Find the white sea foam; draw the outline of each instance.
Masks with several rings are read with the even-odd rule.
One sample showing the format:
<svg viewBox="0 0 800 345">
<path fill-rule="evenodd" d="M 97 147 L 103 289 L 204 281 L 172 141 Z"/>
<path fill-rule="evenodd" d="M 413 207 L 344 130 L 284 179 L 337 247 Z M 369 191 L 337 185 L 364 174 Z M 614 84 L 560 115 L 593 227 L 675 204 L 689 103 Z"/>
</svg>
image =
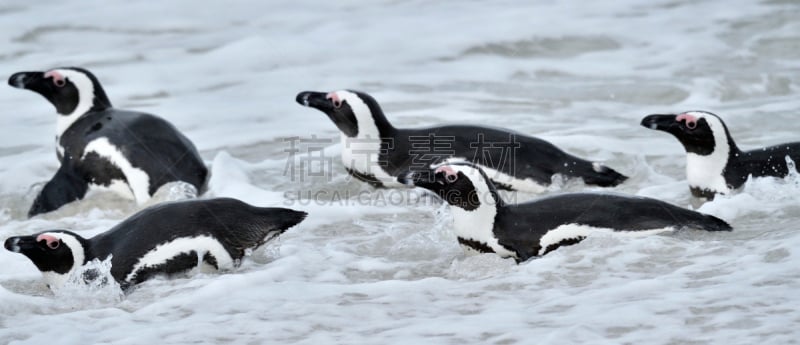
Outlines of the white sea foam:
<svg viewBox="0 0 800 345">
<path fill-rule="evenodd" d="M 62 286 L 53 289 L 55 299 L 59 300 L 63 303 L 62 307 L 73 309 L 76 308 L 84 308 L 88 306 L 101 307 L 112 306 L 121 301 L 123 297 L 123 293 L 119 285 L 111 274 L 111 256 L 104 260 L 95 259 L 80 267 L 70 274 L 66 281 Z"/>
<path fill-rule="evenodd" d="M 0 3 L 0 74 L 70 65 L 86 66 L 96 73 L 115 106 L 163 115 L 191 139 L 212 168 L 207 196 L 231 196 L 262 206 L 286 206 L 309 211 L 309 218 L 248 258 L 233 272 L 152 279 L 119 300 L 113 292 L 49 291 L 32 263 L 22 255 L 0 250 L 0 343 L 161 343 L 435 344 L 442 343 L 503 344 L 607 343 L 786 344 L 797 340 L 800 310 L 794 307 L 800 279 L 800 235 L 797 231 L 797 180 L 753 179 L 742 191 L 701 205 L 689 197 L 685 152 L 674 137 L 639 126 L 644 115 L 702 109 L 721 115 L 740 147 L 745 149 L 798 140 L 797 20 L 798 4 L 789 1 L 679 2 L 665 0 L 598 2 L 420 2 L 416 1 L 219 3 L 100 1 L 39 2 L 10 0 Z M 720 216 L 736 227 L 733 233 L 684 232 L 633 239 L 599 233 L 521 265 L 487 254 L 467 256 L 456 242 L 446 207 L 419 191 L 401 194 L 396 204 L 354 197 L 382 193 L 346 176 L 340 160 L 339 132 L 324 113 L 294 103 L 297 91 L 333 91 L 347 88 L 372 93 L 396 126 L 423 126 L 446 122 L 467 122 L 505 127 L 544 138 L 574 154 L 599 161 L 632 177 L 614 191 L 653 197 Z M 0 94 L 0 238 L 66 227 L 88 238 L 113 226 L 140 207 L 107 193 L 29 221 L 24 216 L 37 190 L 30 186 L 48 180 L 56 170 L 53 132 L 56 116 L 51 105 L 35 93 L 5 87 Z M 320 145 L 334 175 L 292 180 L 285 172 L 289 146 L 280 137 L 330 138 Z M 598 188 L 558 180 L 545 194 Z M 324 202 L 306 202 L 304 191 L 340 192 L 337 203 L 331 193 L 313 194 Z M 516 194 L 518 202 L 537 196 Z"/>
</svg>

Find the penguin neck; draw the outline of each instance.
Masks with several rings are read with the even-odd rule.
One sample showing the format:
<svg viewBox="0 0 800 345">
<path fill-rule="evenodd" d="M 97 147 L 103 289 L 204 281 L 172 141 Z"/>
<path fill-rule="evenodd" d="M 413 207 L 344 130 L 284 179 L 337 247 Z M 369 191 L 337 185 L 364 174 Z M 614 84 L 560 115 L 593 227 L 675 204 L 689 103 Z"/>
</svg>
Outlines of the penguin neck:
<svg viewBox="0 0 800 345">
<path fill-rule="evenodd" d="M 395 133 L 395 129 L 389 123 L 379 108 L 373 107 L 368 110 L 365 104 L 354 112 L 357 122 L 357 134 L 353 137 L 347 136 L 343 131 L 341 135 L 342 153 L 342 161 L 345 166 L 362 174 L 372 176 L 388 187 L 400 186 L 394 177 L 381 166 L 380 154 L 392 148 Z"/>
<path fill-rule="evenodd" d="M 393 137 L 396 131 L 396 130 L 389 121 L 384 114 L 380 107 L 371 109 L 373 124 L 379 134 L 381 138 L 386 138 Z"/>
<path fill-rule="evenodd" d="M 63 160 L 65 149 L 61 143 L 61 139 L 69 128 L 76 122 L 87 114 L 106 110 L 112 108 L 112 106 L 103 89 L 99 85 L 93 84 L 84 85 L 79 90 L 79 102 L 71 112 L 67 114 L 63 114 L 59 113 L 56 124 L 56 134 L 55 138 L 56 144 L 56 151 L 58 159 Z"/>
<path fill-rule="evenodd" d="M 454 205 L 450 207 L 453 220 L 453 226 L 456 236 L 462 240 L 458 242 L 474 243 L 477 242 L 477 246 L 484 246 L 489 248 L 495 253 L 503 257 L 517 257 L 515 253 L 500 245 L 494 230 L 496 219 L 501 210 L 506 205 L 499 196 L 494 186 L 484 183 L 476 183 L 474 192 L 477 194 L 477 198 L 470 196 L 466 198 L 473 200 L 477 199 L 479 203 L 477 208 L 470 210 Z"/>
<path fill-rule="evenodd" d="M 354 138 L 359 140 L 380 139 L 384 139 L 393 138 L 396 132 L 396 130 L 384 115 L 380 108 L 375 109 L 369 109 L 372 110 L 368 113 L 361 112 L 356 113 L 357 123 L 357 133 Z"/>
<path fill-rule="evenodd" d="M 79 97 L 79 101 L 71 112 L 66 114 L 59 113 L 56 126 L 56 136 L 59 140 L 63 135 L 75 122 L 88 113 L 102 111 L 112 107 L 111 103 L 103 89 L 97 84 L 89 80 L 89 82 L 81 83 L 78 89 Z"/>
<path fill-rule="evenodd" d="M 713 131 L 715 145 L 713 151 L 707 155 L 703 155 L 687 152 L 687 162 L 686 167 L 688 183 L 691 189 L 696 189 L 700 191 L 708 191 L 715 193 L 727 194 L 731 192 L 731 188 L 727 182 L 724 175 L 726 169 L 732 161 L 736 160 L 742 154 L 729 134 L 727 128 L 722 131 Z"/>
</svg>

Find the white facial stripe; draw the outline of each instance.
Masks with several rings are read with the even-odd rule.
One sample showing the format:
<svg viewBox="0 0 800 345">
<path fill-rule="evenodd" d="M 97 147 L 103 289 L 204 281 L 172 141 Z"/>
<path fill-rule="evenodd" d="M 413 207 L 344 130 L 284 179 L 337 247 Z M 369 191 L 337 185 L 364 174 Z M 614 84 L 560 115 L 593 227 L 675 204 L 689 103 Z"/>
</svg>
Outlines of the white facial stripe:
<svg viewBox="0 0 800 345">
<path fill-rule="evenodd" d="M 90 78 L 85 74 L 75 70 L 65 69 L 57 69 L 48 72 L 57 72 L 76 86 L 79 96 L 77 107 L 69 114 L 59 114 L 57 122 L 57 137 L 60 138 L 67 129 L 79 118 L 91 109 L 94 102 L 94 87 Z"/>
<path fill-rule="evenodd" d="M 573 224 L 564 224 L 547 232 L 545 235 L 540 238 L 540 247 L 539 256 L 544 255 L 549 246 L 560 243 L 565 240 L 584 238 L 595 232 L 611 233 L 628 237 L 641 237 L 653 235 L 660 233 L 674 231 L 674 228 L 664 228 L 636 231 L 615 231 L 614 229 L 593 227 L 585 225 Z"/>
<path fill-rule="evenodd" d="M 489 178 L 498 183 L 508 186 L 513 190 L 539 194 L 544 192 L 547 190 L 546 186 L 542 185 L 530 178 L 521 179 L 511 175 L 506 174 L 495 169 L 478 164 L 475 164 L 483 170 Z M 452 157 L 445 160 L 444 163 L 469 162 L 464 157 Z"/>
<path fill-rule="evenodd" d="M 69 272 L 62 274 L 50 271 L 42 272 L 45 282 L 52 288 L 57 288 L 62 286 L 66 282 L 68 278 L 77 268 L 83 266 L 85 258 L 84 249 L 80 242 L 73 236 L 65 233 L 53 232 L 43 233 L 45 234 L 60 239 L 63 245 L 67 246 L 72 254 L 73 258 L 73 265 Z"/>
<path fill-rule="evenodd" d="M 221 243 L 212 237 L 206 235 L 190 238 L 178 238 L 169 242 L 159 245 L 148 252 L 137 261 L 132 270 L 125 279 L 127 281 L 132 281 L 135 277 L 138 271 L 145 268 L 161 265 L 181 254 L 188 253 L 195 251 L 198 256 L 198 263 L 200 263 L 203 256 L 208 253 L 216 259 L 218 269 L 232 269 L 235 263 Z"/>
<path fill-rule="evenodd" d="M 358 129 L 358 133 L 355 139 L 348 137 L 343 133 L 341 134 L 342 156 L 342 161 L 345 166 L 360 173 L 365 174 L 373 175 L 387 187 L 402 187 L 403 185 L 397 182 L 396 178 L 389 174 L 378 165 L 378 159 L 380 152 L 380 145 L 381 139 L 380 134 L 372 114 L 369 108 L 366 104 L 357 94 L 344 90 L 333 93 L 342 101 L 346 101 L 356 118 Z"/>
<path fill-rule="evenodd" d="M 471 167 L 462 165 L 449 165 L 454 171 L 460 172 L 470 180 L 475 188 L 480 205 L 477 209 L 469 211 L 459 207 L 451 206 L 450 209 L 453 217 L 454 231 L 458 237 L 483 243 L 492 248 L 494 252 L 503 257 L 516 257 L 516 253 L 507 249 L 499 244 L 498 239 L 494 236 L 493 229 L 496 215 L 497 215 L 496 201 L 492 196 L 489 188 L 479 171 Z M 461 198 L 467 198 L 467 195 L 462 195 Z"/>
<path fill-rule="evenodd" d="M 728 186 L 722 173 L 727 164 L 730 151 L 728 140 L 724 126 L 718 117 L 704 112 L 687 112 L 686 114 L 696 117 L 698 120 L 702 118 L 706 120 L 713 134 L 715 143 L 714 151 L 709 155 L 704 156 L 691 153 L 687 153 L 687 179 L 690 186 L 726 194 L 730 192 Z"/>
<path fill-rule="evenodd" d="M 150 184 L 149 177 L 143 170 L 132 166 L 132 165 L 117 147 L 110 143 L 107 137 L 101 137 L 90 142 L 85 148 L 84 154 L 82 158 L 85 158 L 88 153 L 93 152 L 106 159 L 112 164 L 119 168 L 125 176 L 128 182 L 128 185 L 139 205 L 143 204 L 150 199 L 149 188 Z M 124 192 L 122 195 L 126 195 Z"/>
</svg>

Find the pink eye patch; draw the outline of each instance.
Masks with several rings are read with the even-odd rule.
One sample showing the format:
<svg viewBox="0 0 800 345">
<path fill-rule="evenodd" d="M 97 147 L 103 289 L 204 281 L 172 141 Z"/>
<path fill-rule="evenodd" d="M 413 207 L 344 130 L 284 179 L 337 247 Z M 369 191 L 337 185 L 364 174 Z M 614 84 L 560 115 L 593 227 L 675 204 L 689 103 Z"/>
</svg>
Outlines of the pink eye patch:
<svg viewBox="0 0 800 345">
<path fill-rule="evenodd" d="M 44 78 L 52 78 L 53 82 L 56 86 L 61 87 L 65 86 L 66 83 L 66 79 L 63 75 L 56 71 L 49 71 L 44 74 Z"/>
<path fill-rule="evenodd" d="M 327 99 L 331 100 L 335 108 L 337 108 L 341 107 L 342 103 L 342 102 L 337 93 L 335 92 L 331 92 L 326 95 L 326 99 Z"/>
<path fill-rule="evenodd" d="M 445 165 L 446 166 L 441 166 L 437 168 L 434 172 L 435 174 L 442 173 L 444 174 L 446 180 L 451 183 L 456 181 L 458 178 L 457 172 L 450 167 Z"/>
<path fill-rule="evenodd" d="M 692 115 L 686 114 L 688 113 L 684 113 L 677 116 L 676 119 L 677 122 L 685 121 L 686 127 L 690 129 L 692 129 L 696 128 L 697 124 L 698 118 Z"/>
<path fill-rule="evenodd" d="M 45 241 L 47 246 L 51 249 L 55 249 L 59 247 L 60 241 L 59 239 L 51 235 L 43 234 L 42 234 L 38 236 L 37 235 L 36 242 Z"/>
</svg>

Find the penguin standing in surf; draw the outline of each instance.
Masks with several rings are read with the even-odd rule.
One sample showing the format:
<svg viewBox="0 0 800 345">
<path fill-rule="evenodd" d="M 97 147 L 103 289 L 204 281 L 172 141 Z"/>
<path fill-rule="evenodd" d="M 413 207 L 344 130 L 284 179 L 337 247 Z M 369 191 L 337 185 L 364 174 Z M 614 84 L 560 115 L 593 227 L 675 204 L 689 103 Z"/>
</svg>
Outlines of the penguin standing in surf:
<svg viewBox="0 0 800 345">
<path fill-rule="evenodd" d="M 30 217 L 55 210 L 67 203 L 82 199 L 91 188 L 108 188 L 141 204 L 145 202 L 163 185 L 170 182 L 183 181 L 195 187 L 198 193 L 202 191 L 207 175 L 207 169 L 193 143 L 166 120 L 150 114 L 114 109 L 100 83 L 93 74 L 82 68 L 69 67 L 40 72 L 19 72 L 12 75 L 8 82 L 12 87 L 35 91 L 52 103 L 58 113 L 56 137 L 57 151 L 60 167 L 54 176 L 43 188 L 35 200 L 28 213 Z"/>
<path fill-rule="evenodd" d="M 602 193 L 581 193 L 561 194 L 519 204 L 506 204 L 500 197 L 494 185 L 480 168 L 467 162 L 435 166 L 428 173 L 412 172 L 400 180 L 410 186 L 420 187 L 431 191 L 449 204 L 453 219 L 453 226 L 459 243 L 463 246 L 482 253 L 495 253 L 503 257 L 510 257 L 520 262 L 530 258 L 543 255 L 561 246 L 578 243 L 592 232 L 602 231 L 641 236 L 687 228 L 710 231 L 731 231 L 730 225 L 718 218 L 682 208 L 654 199 Z"/>
<path fill-rule="evenodd" d="M 782 178 L 789 174 L 790 163 L 787 158 L 794 162 L 800 161 L 800 142 L 783 144 L 747 151 L 740 150 L 732 138 L 725 123 L 716 115 L 706 111 L 692 111 L 679 114 L 656 114 L 647 116 L 641 121 L 641 125 L 650 129 L 664 131 L 673 135 L 679 140 L 686 150 L 687 161 L 686 166 L 687 178 L 691 192 L 696 197 L 712 200 L 716 194 L 728 194 L 744 185 L 749 177 L 763 177 L 768 176 Z"/>
<path fill-rule="evenodd" d="M 341 132 L 342 150 L 342 160 L 348 173 L 376 187 L 402 187 L 396 179 L 410 171 L 424 171 L 432 164 L 448 161 L 469 161 L 477 164 L 492 176 L 493 181 L 499 188 L 532 192 L 543 192 L 555 174 L 581 179 L 587 184 L 602 186 L 614 186 L 625 181 L 627 177 L 599 163 L 590 162 L 566 153 L 547 141 L 502 129 L 473 125 L 453 125 L 411 129 L 394 127 L 389 122 L 378 103 L 367 93 L 343 90 L 328 93 L 316 92 L 300 92 L 295 99 L 299 104 L 317 109 L 325 113 L 337 126 Z"/>
<path fill-rule="evenodd" d="M 267 208 L 255 207 L 235 199 L 220 198 L 164 203 L 150 207 L 132 216 L 108 231 L 87 239 L 66 230 L 51 230 L 28 236 L 9 237 L 4 245 L 7 250 L 27 256 L 43 274 L 46 283 L 52 288 L 59 288 L 83 265 L 96 259 L 102 261 L 111 257 L 111 274 L 124 290 L 157 275 L 185 272 L 202 264 L 221 270 L 227 270 L 237 266 L 247 250 L 255 249 L 299 223 L 307 216 L 305 212 L 282 208 Z"/>
</svg>

